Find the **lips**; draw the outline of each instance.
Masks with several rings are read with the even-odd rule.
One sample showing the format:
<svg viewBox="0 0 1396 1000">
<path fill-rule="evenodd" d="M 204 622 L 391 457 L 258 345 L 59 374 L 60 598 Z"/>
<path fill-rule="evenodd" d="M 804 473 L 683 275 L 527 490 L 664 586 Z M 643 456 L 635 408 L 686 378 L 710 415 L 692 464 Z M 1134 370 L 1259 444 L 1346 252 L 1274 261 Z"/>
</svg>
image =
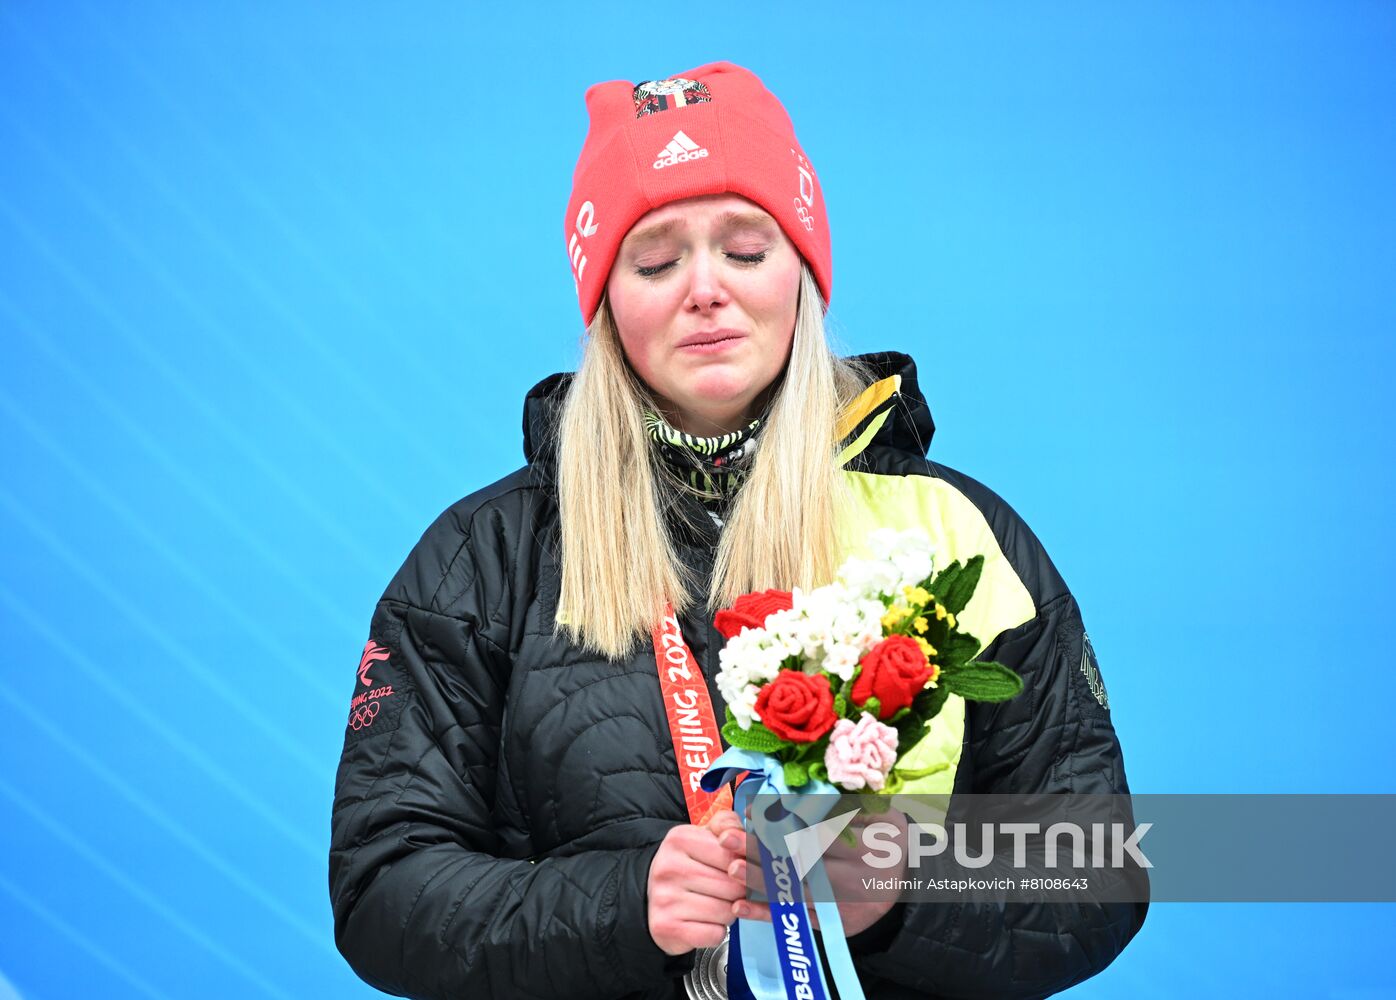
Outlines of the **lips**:
<svg viewBox="0 0 1396 1000">
<path fill-rule="evenodd" d="M 680 348 L 715 344 L 723 341 L 739 339 L 745 336 L 744 332 L 734 329 L 721 329 L 712 331 L 707 331 L 694 334 L 681 340 L 677 346 Z"/>
</svg>

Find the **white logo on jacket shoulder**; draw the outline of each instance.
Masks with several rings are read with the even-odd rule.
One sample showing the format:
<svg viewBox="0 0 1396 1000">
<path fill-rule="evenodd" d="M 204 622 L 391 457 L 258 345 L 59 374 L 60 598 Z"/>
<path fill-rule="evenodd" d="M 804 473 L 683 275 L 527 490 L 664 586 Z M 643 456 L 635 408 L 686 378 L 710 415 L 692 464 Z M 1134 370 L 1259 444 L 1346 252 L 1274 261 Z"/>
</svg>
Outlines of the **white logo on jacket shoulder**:
<svg viewBox="0 0 1396 1000">
<path fill-rule="evenodd" d="M 1109 710 L 1108 695 L 1099 671 L 1094 650 L 1089 635 L 1084 634 L 1082 653 L 1079 670 L 1084 676 L 1091 692 L 1101 706 Z"/>
<path fill-rule="evenodd" d="M 708 156 L 708 150 L 695 142 L 680 129 L 671 141 L 657 154 L 657 158 L 653 164 L 653 169 L 660 169 Z"/>
</svg>

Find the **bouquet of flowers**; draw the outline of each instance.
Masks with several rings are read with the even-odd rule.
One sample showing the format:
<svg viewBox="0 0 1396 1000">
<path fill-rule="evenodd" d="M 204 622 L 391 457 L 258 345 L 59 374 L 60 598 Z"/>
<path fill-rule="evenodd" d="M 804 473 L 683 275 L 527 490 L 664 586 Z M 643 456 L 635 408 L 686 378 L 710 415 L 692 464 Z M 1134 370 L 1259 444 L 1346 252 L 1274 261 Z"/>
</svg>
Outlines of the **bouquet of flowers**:
<svg viewBox="0 0 1396 1000">
<path fill-rule="evenodd" d="M 916 744 L 951 693 L 976 701 L 1004 701 L 1022 691 L 1022 677 L 1001 663 L 974 661 L 980 641 L 958 628 L 957 618 L 974 594 L 985 561 L 982 555 L 935 570 L 935 548 L 922 530 L 879 529 L 870 536 L 871 559 L 851 558 L 840 567 L 835 582 L 806 592 L 769 590 L 744 595 L 715 617 L 715 626 L 726 640 L 716 682 L 727 703 L 723 738 L 733 747 L 768 755 L 782 766 L 786 785 L 797 790 L 817 778 L 845 791 L 891 794 L 922 773 L 897 770 L 899 757 Z"/>
</svg>

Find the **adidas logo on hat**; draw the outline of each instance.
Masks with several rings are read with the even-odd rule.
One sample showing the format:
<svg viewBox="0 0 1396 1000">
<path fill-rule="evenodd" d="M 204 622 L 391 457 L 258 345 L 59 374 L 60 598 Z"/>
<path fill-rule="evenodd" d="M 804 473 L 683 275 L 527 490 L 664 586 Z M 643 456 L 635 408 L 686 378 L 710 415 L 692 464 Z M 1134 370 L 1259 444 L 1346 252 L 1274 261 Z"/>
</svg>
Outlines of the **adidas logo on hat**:
<svg viewBox="0 0 1396 1000">
<path fill-rule="evenodd" d="M 653 166 L 655 170 L 708 156 L 708 149 L 699 146 L 680 129 L 660 153 Z"/>
</svg>

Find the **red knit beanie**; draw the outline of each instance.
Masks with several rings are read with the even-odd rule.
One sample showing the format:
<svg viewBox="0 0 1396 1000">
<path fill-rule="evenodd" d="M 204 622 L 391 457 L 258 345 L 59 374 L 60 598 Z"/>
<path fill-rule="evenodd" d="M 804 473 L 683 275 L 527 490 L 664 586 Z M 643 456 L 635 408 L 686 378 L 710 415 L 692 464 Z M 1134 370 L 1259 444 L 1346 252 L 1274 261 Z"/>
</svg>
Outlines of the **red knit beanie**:
<svg viewBox="0 0 1396 1000">
<path fill-rule="evenodd" d="M 584 321 L 592 322 L 621 242 L 635 222 L 654 208 L 686 197 L 731 192 L 757 203 L 775 219 L 809 265 L 826 302 L 830 299 L 832 272 L 829 230 L 822 193 L 813 167 L 803 153 L 786 110 L 752 72 L 730 63 L 717 61 L 670 78 L 633 85 L 625 80 L 595 84 L 585 94 L 591 124 L 574 173 L 573 189 L 565 221 L 565 237 Z"/>
</svg>

